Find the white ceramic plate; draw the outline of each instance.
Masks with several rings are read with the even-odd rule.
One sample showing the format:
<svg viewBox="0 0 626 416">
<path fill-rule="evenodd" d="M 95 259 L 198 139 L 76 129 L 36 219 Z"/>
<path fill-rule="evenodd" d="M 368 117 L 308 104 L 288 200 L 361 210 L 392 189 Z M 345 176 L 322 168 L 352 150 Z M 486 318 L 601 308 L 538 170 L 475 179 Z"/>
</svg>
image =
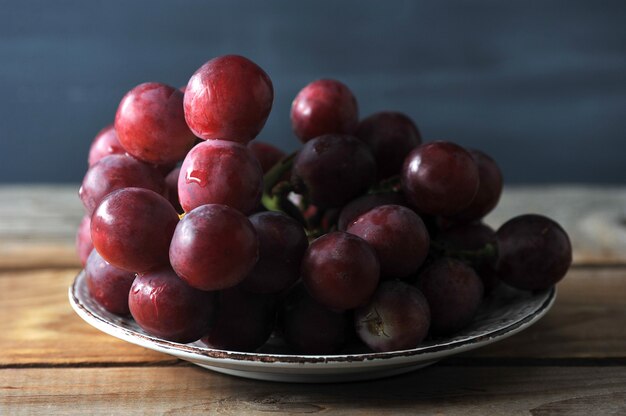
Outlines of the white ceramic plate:
<svg viewBox="0 0 626 416">
<path fill-rule="evenodd" d="M 502 285 L 485 301 L 473 322 L 469 327 L 452 337 L 426 340 L 419 348 L 383 353 L 344 353 L 336 355 L 312 356 L 284 353 L 285 349 L 278 339 L 272 339 L 257 353 L 245 353 L 211 349 L 200 343 L 181 344 L 164 340 L 148 335 L 129 317 L 122 317 L 109 313 L 93 301 L 88 292 L 84 270 L 77 277 L 69 289 L 69 300 L 75 312 L 89 324 L 106 333 L 134 344 L 168 354 L 218 372 L 254 379 L 290 382 L 331 382 L 373 379 L 404 373 L 429 365 L 445 357 L 478 348 L 508 337 L 525 329 L 545 315 L 554 302 L 556 295 L 555 289 L 537 293 L 519 291 Z"/>
</svg>

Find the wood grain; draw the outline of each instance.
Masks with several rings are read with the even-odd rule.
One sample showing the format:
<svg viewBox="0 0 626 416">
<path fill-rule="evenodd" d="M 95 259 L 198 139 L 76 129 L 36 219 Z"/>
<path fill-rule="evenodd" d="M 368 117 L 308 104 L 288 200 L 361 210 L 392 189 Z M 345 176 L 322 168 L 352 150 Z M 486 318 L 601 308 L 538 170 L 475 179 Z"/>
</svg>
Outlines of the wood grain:
<svg viewBox="0 0 626 416">
<path fill-rule="evenodd" d="M 29 365 L 59 365 L 93 363 L 151 363 L 176 362 L 171 357 L 138 347 L 105 334 L 88 325 L 78 317 L 70 307 L 67 297 L 67 289 L 77 272 L 76 269 L 60 270 L 18 271 L 0 273 L 0 350 L 0 366 Z"/>
<path fill-rule="evenodd" d="M 315 385 L 260 382 L 236 378 L 186 366 L 134 368 L 0 369 L 0 406 L 10 414 L 29 414 L 43 412 L 48 415 L 89 414 L 152 414 L 183 415 L 200 413 L 225 415 L 310 414 L 355 415 L 402 415 L 425 414 L 462 415 L 622 415 L 626 413 L 626 372 L 623 367 L 461 367 L 438 365 L 405 375 L 377 381 L 345 384 Z"/>
<path fill-rule="evenodd" d="M 499 358 L 514 358 L 522 360 L 526 358 L 542 359 L 589 358 L 626 358 L 626 303 L 624 299 L 626 292 L 626 268 L 573 268 L 558 286 L 557 299 L 553 309 L 537 323 L 527 330 L 510 338 L 478 350 L 468 356 Z"/>
<path fill-rule="evenodd" d="M 23 270 L 46 269 L 54 269 L 76 267 L 81 266 L 76 254 L 74 243 L 67 241 L 56 242 L 50 241 L 31 241 L 29 242 L 0 240 L 0 270 Z"/>
<path fill-rule="evenodd" d="M 52 267 L 74 267 L 80 265 L 75 253 L 75 236 L 78 225 L 85 212 L 78 197 L 78 186 L 45 186 L 31 185 L 29 186 L 0 186 L 0 268 L 21 269 Z"/>
<path fill-rule="evenodd" d="M 4 351 L 0 358 L 0 366 L 85 364 L 94 363 L 154 363 L 173 362 L 172 358 L 118 340 L 94 329 L 84 322 L 71 310 L 67 298 L 67 288 L 77 272 L 76 268 L 64 270 L 16 271 L 0 273 L 0 316 L 11 317 L 0 320 L 0 350 Z M 617 359 L 626 358 L 626 331 L 618 329 L 626 327 L 626 303 L 622 300 L 626 289 L 626 268 L 603 269 L 587 268 L 574 268 L 560 285 L 556 303 L 552 310 L 538 323 L 524 332 L 486 348 L 461 356 L 463 360 L 475 358 L 497 360 L 514 358 L 522 362 L 527 359 L 570 359 L 574 358 Z"/>
</svg>

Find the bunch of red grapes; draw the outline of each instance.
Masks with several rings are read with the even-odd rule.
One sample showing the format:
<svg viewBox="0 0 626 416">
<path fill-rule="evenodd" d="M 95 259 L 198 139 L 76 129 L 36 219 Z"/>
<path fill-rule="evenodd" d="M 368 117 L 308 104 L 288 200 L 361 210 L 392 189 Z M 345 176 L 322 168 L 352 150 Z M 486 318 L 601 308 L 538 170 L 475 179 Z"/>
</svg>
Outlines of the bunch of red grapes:
<svg viewBox="0 0 626 416">
<path fill-rule="evenodd" d="M 359 120 L 357 100 L 343 83 L 328 79 L 311 82 L 298 93 L 291 107 L 291 127 L 304 146 L 291 156 L 267 143 L 253 141 L 265 124 L 274 100 L 271 78 L 257 65 L 244 57 L 231 55 L 214 58 L 195 71 L 186 87 L 179 89 L 160 83 L 143 83 L 130 90 L 119 103 L 114 124 L 99 132 L 90 149 L 89 167 L 79 192 L 87 213 L 78 231 L 78 250 L 85 267 L 91 297 L 110 313 L 130 315 L 148 334 L 183 344 L 200 340 L 212 348 L 252 352 L 264 345 L 273 332 L 284 339 L 296 353 L 331 355 L 357 339 L 374 352 L 415 348 L 427 337 L 448 336 L 470 324 L 483 299 L 500 283 L 531 292 L 548 289 L 564 277 L 572 261 L 569 237 L 555 221 L 537 214 L 514 217 L 495 232 L 480 220 L 497 205 L 502 189 L 502 175 L 495 161 L 482 151 L 470 150 L 448 141 L 422 142 L 420 132 L 409 116 L 396 112 L 380 112 Z"/>
</svg>

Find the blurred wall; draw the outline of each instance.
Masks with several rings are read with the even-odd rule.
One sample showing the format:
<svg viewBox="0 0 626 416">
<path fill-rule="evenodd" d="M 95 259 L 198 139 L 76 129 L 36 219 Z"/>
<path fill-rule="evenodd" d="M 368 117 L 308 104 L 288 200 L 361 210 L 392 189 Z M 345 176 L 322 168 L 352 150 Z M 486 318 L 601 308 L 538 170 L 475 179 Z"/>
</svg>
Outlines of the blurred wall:
<svg viewBox="0 0 626 416">
<path fill-rule="evenodd" d="M 290 130 L 289 113 L 290 102 L 301 87 L 315 78 L 336 77 L 349 85 L 358 98 L 362 116 L 383 109 L 400 110 L 414 118 L 427 140 L 443 138 L 486 150 L 500 162 L 508 183 L 581 182 L 626 184 L 626 1 L 452 1 L 430 2 L 406 1 L 206 1 L 143 0 L 139 1 L 0 1 L 0 182 L 79 182 L 83 176 L 89 144 L 98 130 L 112 121 L 119 100 L 127 90 L 144 81 L 160 81 L 181 87 L 200 64 L 219 54 L 233 53 L 249 56 L 272 76 L 276 93 L 274 109 L 260 138 L 292 151 L 299 145 Z"/>
</svg>

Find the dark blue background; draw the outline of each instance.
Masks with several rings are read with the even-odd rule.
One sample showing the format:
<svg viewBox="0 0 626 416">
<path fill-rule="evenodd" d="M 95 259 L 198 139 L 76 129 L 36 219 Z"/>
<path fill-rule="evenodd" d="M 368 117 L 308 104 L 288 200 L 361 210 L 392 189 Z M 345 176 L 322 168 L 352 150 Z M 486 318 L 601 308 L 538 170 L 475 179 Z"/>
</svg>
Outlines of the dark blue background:
<svg viewBox="0 0 626 416">
<path fill-rule="evenodd" d="M 395 1 L 113 1 L 0 1 L 0 182 L 80 182 L 85 169 L 88 145 L 98 130 L 112 121 L 119 100 L 127 90 L 144 81 L 159 81 L 182 86 L 198 66 L 215 55 L 230 53 L 246 55 L 263 67 L 273 79 L 276 95 L 273 111 L 260 138 L 292 151 L 299 144 L 291 133 L 288 115 L 291 100 L 302 86 L 315 78 L 336 77 L 350 86 L 359 100 L 362 116 L 381 109 L 402 110 L 414 118 L 427 139 L 445 138 L 485 150 L 499 160 L 508 183 L 575 182 L 626 183 L 626 1 L 451 1 L 433 2 Z"/>
</svg>

